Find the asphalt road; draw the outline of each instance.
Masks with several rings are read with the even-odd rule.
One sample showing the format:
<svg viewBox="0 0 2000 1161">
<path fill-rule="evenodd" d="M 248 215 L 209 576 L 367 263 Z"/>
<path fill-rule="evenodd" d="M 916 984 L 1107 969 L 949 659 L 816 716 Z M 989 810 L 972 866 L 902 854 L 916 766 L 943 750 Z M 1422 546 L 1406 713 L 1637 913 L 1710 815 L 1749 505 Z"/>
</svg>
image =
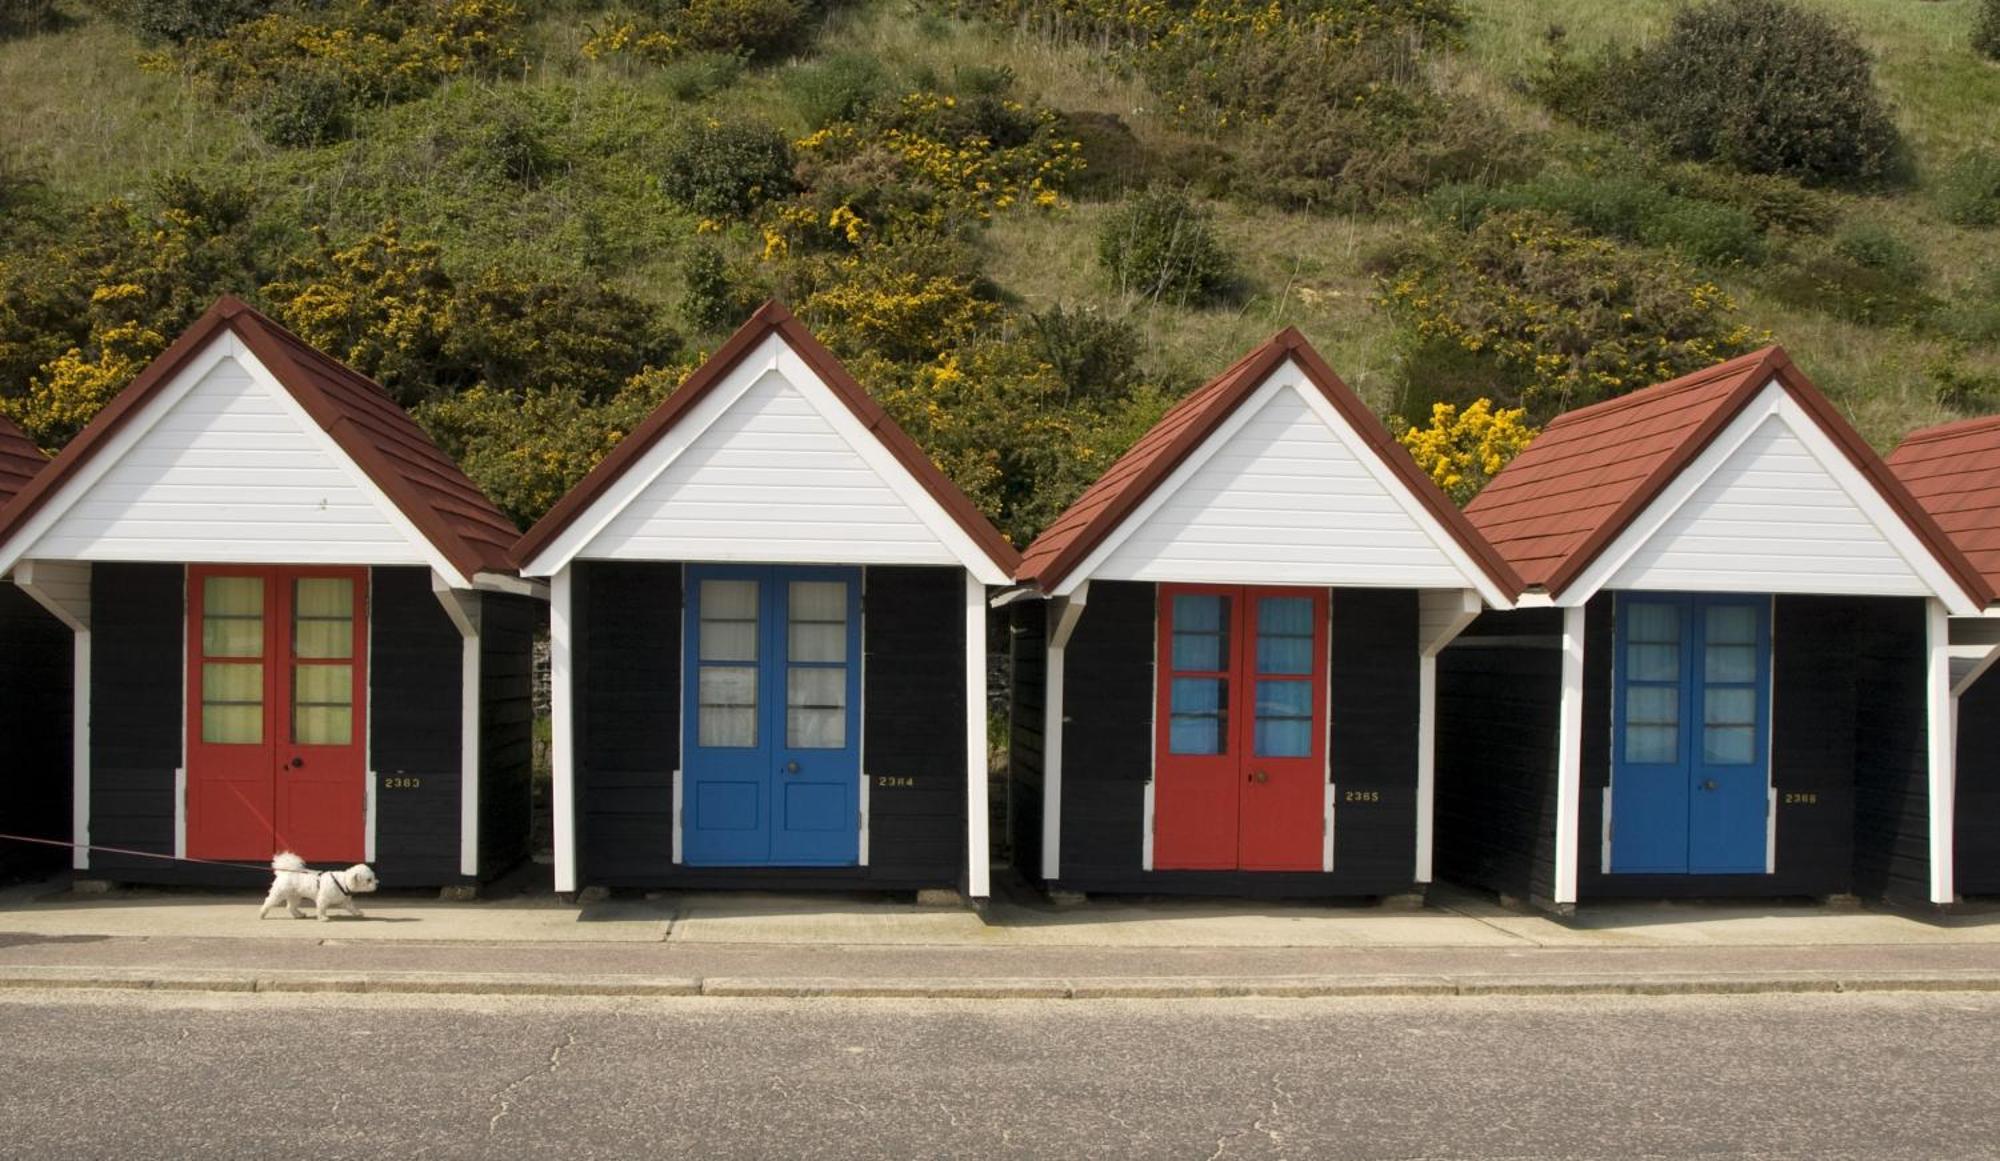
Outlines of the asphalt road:
<svg viewBox="0 0 2000 1161">
<path fill-rule="evenodd" d="M 1964 993 L 1615 999 L 1477 999 L 989 1002 L 457 999 L 16 992 L 0 994 L 0 1156 L 29 1158 L 310 1157 L 956 1157 L 1643 1158 L 1968 1158 L 2000 1156 L 2000 996 Z"/>
</svg>

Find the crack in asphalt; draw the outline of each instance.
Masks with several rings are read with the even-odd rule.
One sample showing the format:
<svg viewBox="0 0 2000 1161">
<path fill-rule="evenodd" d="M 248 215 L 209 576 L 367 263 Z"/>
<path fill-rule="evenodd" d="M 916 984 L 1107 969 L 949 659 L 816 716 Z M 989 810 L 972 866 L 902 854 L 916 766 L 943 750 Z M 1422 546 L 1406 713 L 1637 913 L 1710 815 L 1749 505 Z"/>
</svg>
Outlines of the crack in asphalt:
<svg viewBox="0 0 2000 1161">
<path fill-rule="evenodd" d="M 547 1060 L 543 1066 L 530 1070 L 501 1088 L 492 1098 L 500 1107 L 489 1120 L 488 1137 L 494 1134 L 500 1121 L 509 1115 L 513 1106 L 509 1095 L 535 1077 L 552 1075 L 560 1069 L 562 1053 L 575 1045 L 576 1035 L 573 1030 L 565 1030 L 563 1040 L 552 1047 Z"/>
</svg>

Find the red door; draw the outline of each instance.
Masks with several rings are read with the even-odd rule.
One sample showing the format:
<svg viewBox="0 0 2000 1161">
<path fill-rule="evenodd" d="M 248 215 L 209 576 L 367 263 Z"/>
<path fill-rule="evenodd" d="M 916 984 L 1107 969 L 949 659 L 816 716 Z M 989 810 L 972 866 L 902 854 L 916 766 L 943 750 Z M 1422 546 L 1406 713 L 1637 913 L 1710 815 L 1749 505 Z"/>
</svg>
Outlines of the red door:
<svg viewBox="0 0 2000 1161">
<path fill-rule="evenodd" d="M 1318 870 L 1322 865 L 1323 807 L 1326 778 L 1326 703 L 1327 607 L 1325 590 L 1232 586 L 1162 585 L 1160 603 L 1155 780 L 1154 867 L 1162 869 Z"/>
<path fill-rule="evenodd" d="M 187 847 L 192 857 L 263 860 L 279 849 L 293 850 L 309 861 L 353 862 L 365 857 L 365 777 L 366 569 L 196 566 L 189 569 Z"/>
</svg>

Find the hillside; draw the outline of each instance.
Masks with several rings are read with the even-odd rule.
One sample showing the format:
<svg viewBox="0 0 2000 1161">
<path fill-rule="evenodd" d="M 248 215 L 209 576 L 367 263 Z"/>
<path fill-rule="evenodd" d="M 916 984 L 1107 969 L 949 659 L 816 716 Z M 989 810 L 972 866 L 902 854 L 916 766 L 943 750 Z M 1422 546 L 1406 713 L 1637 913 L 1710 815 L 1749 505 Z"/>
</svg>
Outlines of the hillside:
<svg viewBox="0 0 2000 1161">
<path fill-rule="evenodd" d="M 1980 197 L 1999 199 L 2000 73 L 1968 45 L 1981 0 L 1809 0 L 1866 47 L 1898 136 L 1890 171 L 1860 182 L 1746 178 L 1727 164 L 1670 158 L 1644 133 L 1562 117 L 1525 81 L 1547 70 L 1554 22 L 1568 61 L 1661 40 L 1673 3 L 1335 0 L 1251 10 L 1198 6 L 1155 27 L 1130 26 L 1146 8 L 1030 0 L 809 5 L 801 0 L 587 3 L 577 0 L 426 0 L 393 19 L 361 0 L 312 7 L 230 0 L 249 20 L 173 41 L 146 14 L 203 7 L 144 0 L 66 1 L 0 44 L 0 406 L 55 446 L 220 289 L 236 290 L 392 389 L 517 519 L 534 518 L 763 295 L 781 293 L 1017 542 L 1031 535 L 1172 400 L 1278 327 L 1296 323 L 1378 411 L 1424 423 L 1432 400 L 1523 403 L 1530 418 L 1770 339 L 1781 342 L 1879 448 L 1915 427 L 2000 406 L 2000 229 L 1981 223 Z M 1610 329 L 1578 338 L 1523 328 L 1505 312 L 1579 293 L 1573 312 Z M 1618 289 L 1503 285 L 1553 271 Z M 1132 262 L 1111 273 L 1099 252 L 1108 236 Z M 1273 40 L 1271 19 L 1311 30 Z"/>
</svg>

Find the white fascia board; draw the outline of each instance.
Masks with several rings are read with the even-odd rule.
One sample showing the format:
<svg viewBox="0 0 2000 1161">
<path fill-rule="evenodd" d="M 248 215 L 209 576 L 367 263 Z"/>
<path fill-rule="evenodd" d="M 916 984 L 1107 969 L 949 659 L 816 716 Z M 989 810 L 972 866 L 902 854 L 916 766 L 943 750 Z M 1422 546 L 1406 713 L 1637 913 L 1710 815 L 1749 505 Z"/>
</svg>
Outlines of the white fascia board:
<svg viewBox="0 0 2000 1161">
<path fill-rule="evenodd" d="M 1466 587 L 1474 589 L 1493 609 L 1513 608 L 1513 595 L 1503 591 L 1420 501 L 1314 385 L 1294 360 L 1287 358 L 1195 449 L 1075 568 L 1050 592 L 1052 596 L 1063 596 L 1089 580 L 1108 558 L 1203 468 L 1246 425 L 1284 391 L 1295 391 L 1354 459 L 1363 466 L 1461 574 Z"/>
<path fill-rule="evenodd" d="M 522 578 L 511 574 L 482 571 L 473 576 L 473 589 L 527 597 L 546 602 L 550 597 L 547 580 Z"/>
<path fill-rule="evenodd" d="M 1554 601 L 1562 607 L 1581 606 L 1602 589 L 1695 493 L 1769 420 L 1781 421 L 1952 614 L 1975 615 L 1982 611 L 1876 488 L 1776 379 L 1772 381 L 1628 526 Z M 1788 587 L 1795 575 L 1773 580 L 1773 591 L 1797 591 Z"/>
<path fill-rule="evenodd" d="M 548 577 L 576 559 L 588 559 L 588 547 L 611 522 L 768 373 L 779 373 L 876 473 L 969 572 L 988 585 L 1005 586 L 1013 579 L 979 546 L 781 336 L 772 333 L 731 369 L 729 374 L 667 432 L 520 571 L 527 577 Z"/>
</svg>

